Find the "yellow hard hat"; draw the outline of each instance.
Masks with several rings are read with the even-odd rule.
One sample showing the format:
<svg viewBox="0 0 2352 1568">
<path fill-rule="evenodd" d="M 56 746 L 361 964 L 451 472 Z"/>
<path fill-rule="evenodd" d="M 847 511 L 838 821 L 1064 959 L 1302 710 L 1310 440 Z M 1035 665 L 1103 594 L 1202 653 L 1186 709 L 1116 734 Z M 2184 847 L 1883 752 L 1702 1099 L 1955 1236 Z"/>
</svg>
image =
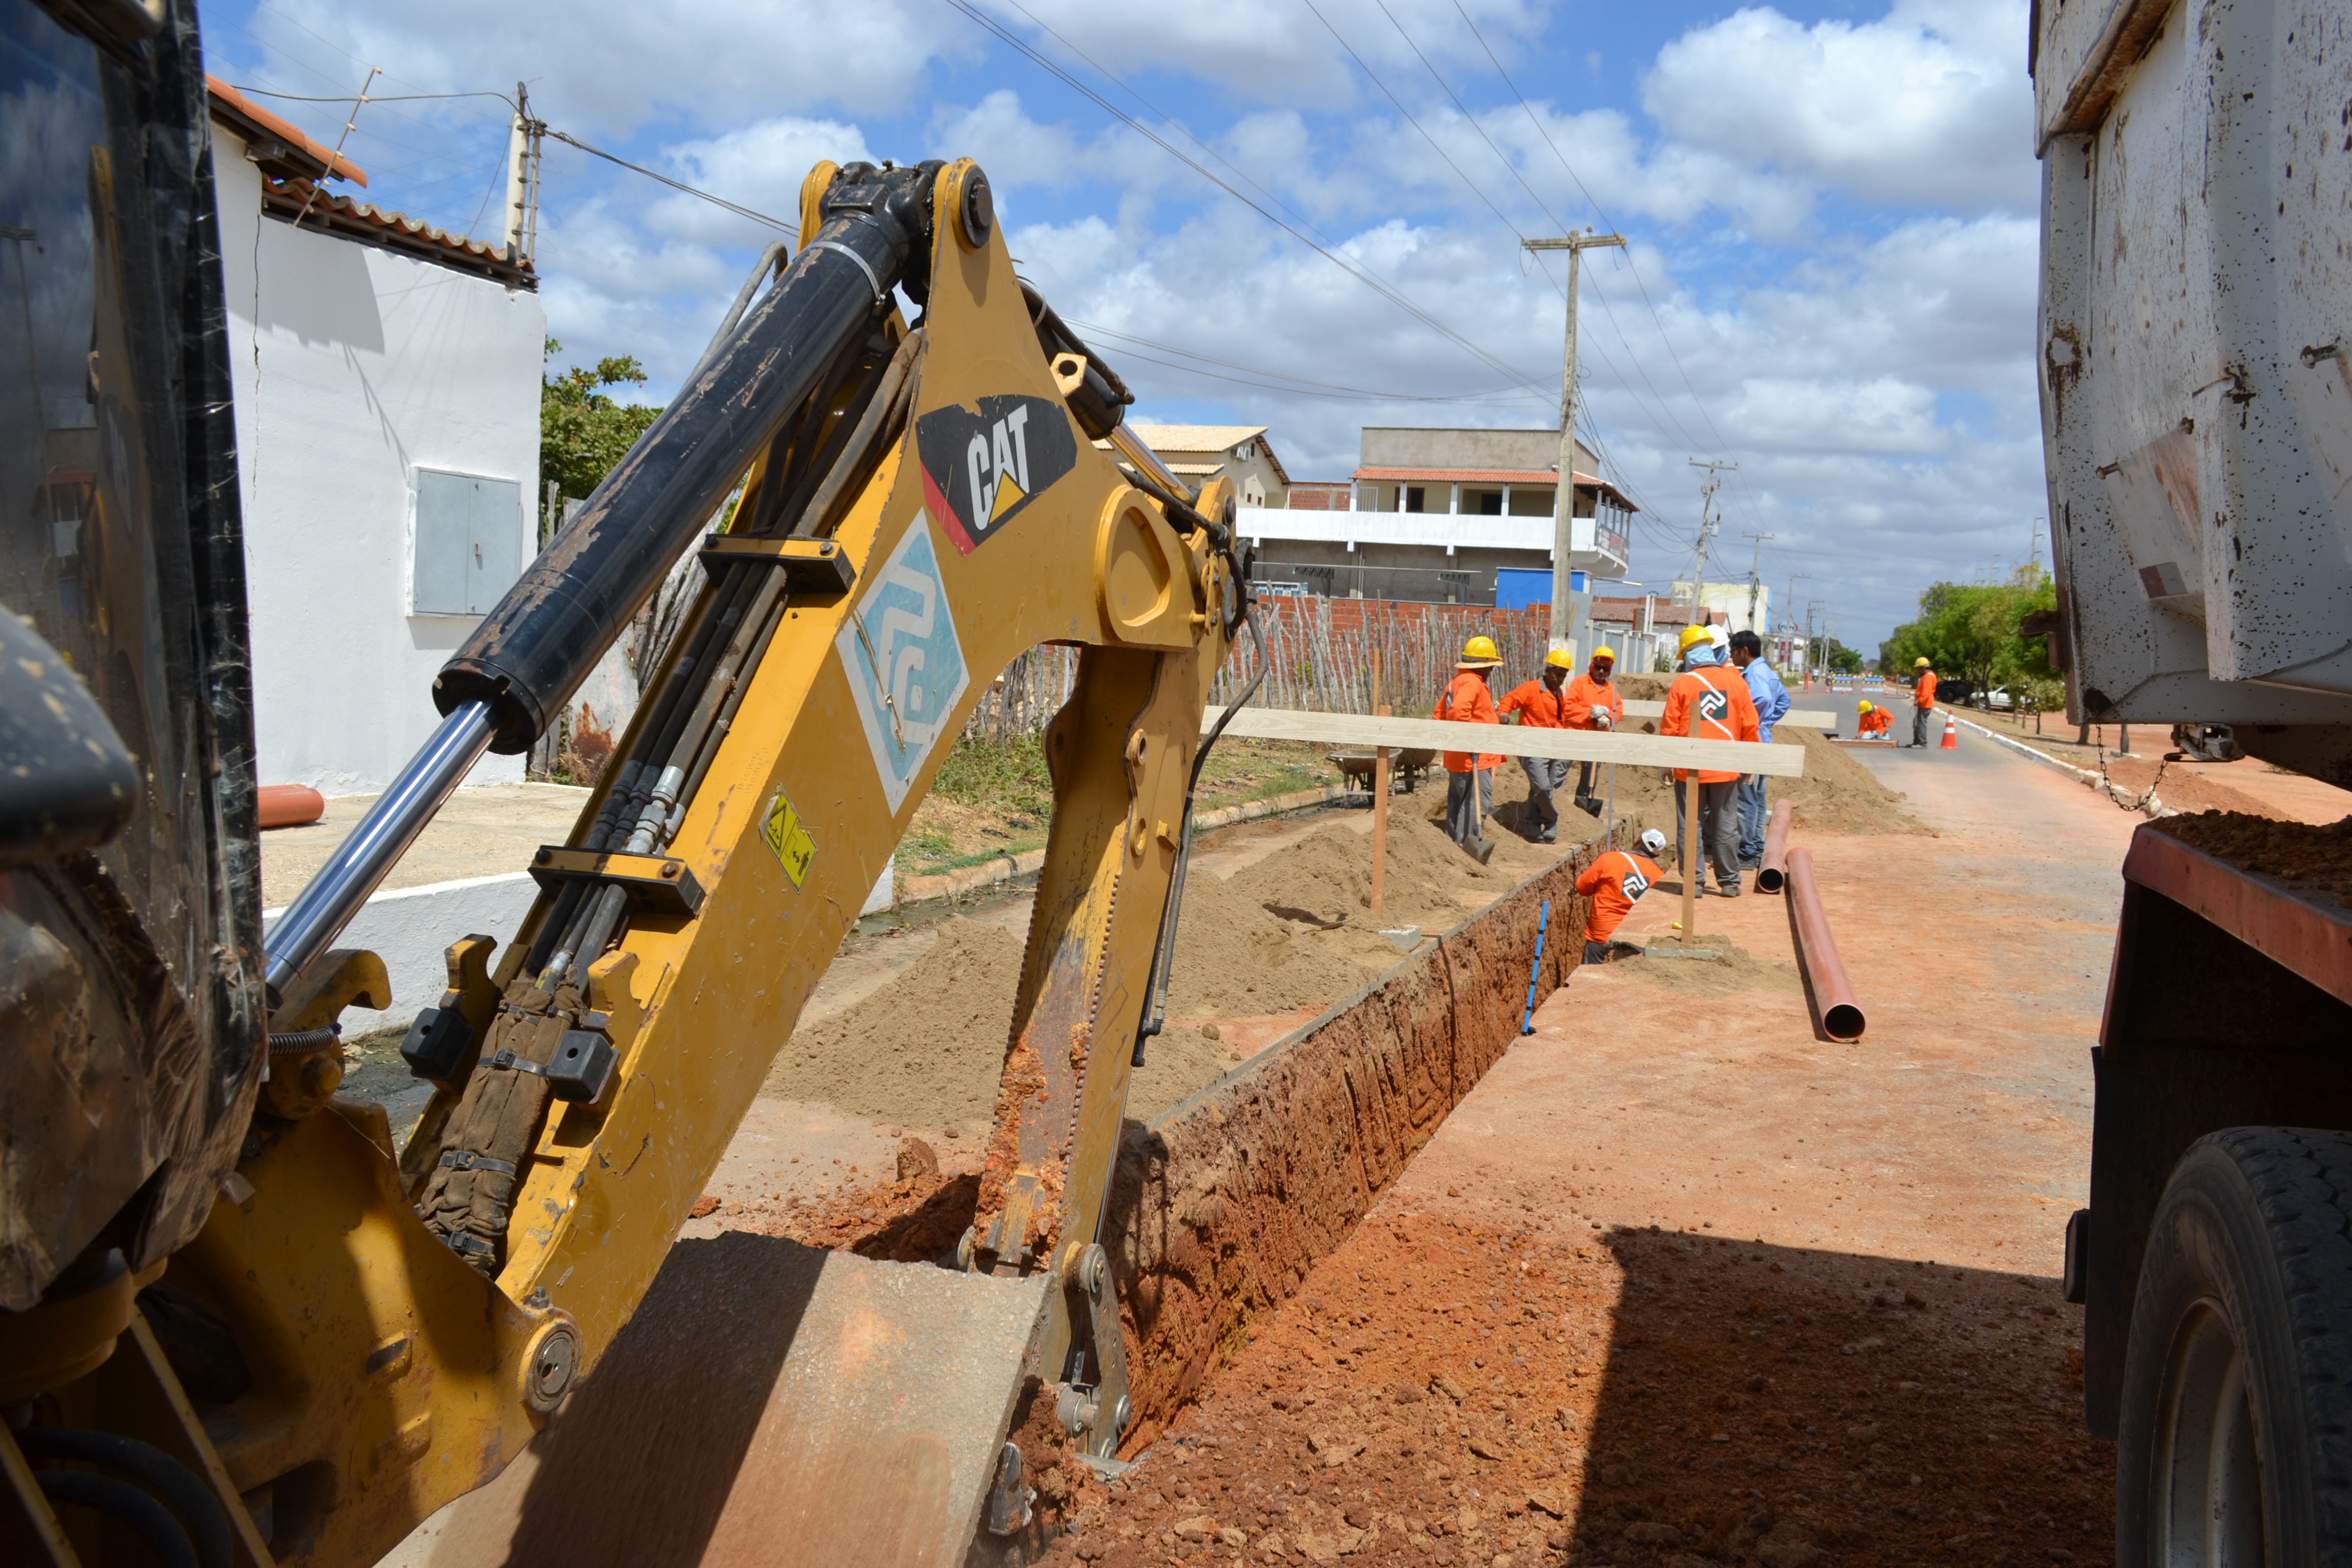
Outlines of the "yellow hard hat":
<svg viewBox="0 0 2352 1568">
<path fill-rule="evenodd" d="M 1915 660 L 1915 668 L 1927 668 L 1930 667 L 1931 662 L 1927 657 L 1920 657 Z"/>
<path fill-rule="evenodd" d="M 1858 711 L 1866 713 L 1872 710 L 1873 705 L 1865 700 L 1859 702 L 1858 707 Z"/>
<path fill-rule="evenodd" d="M 1568 669 L 1573 668 L 1572 658 L 1567 650 L 1559 648 L 1553 648 L 1547 653 L 1543 661 L 1546 666 Z"/>
<path fill-rule="evenodd" d="M 1462 667 L 1500 665 L 1501 658 L 1497 646 L 1491 637 L 1479 635 L 1470 637 L 1464 647 L 1460 661 Z"/>
<path fill-rule="evenodd" d="M 1612 664 L 1617 661 L 1617 656 L 1614 650 L 1604 646 L 1595 649 L 1591 657 L 1594 661 L 1605 659 Z"/>
<path fill-rule="evenodd" d="M 1680 635 L 1678 642 L 1678 652 L 1686 653 L 1695 646 L 1710 640 L 1710 632 L 1706 625 L 1692 624 L 1685 626 Z"/>
</svg>

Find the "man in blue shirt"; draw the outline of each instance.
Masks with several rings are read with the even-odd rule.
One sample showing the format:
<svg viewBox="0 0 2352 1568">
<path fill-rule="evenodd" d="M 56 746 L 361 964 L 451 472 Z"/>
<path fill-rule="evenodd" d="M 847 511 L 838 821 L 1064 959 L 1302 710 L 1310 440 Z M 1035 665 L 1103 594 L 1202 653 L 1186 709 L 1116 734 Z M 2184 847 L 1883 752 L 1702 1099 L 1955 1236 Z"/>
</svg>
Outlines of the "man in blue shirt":
<svg viewBox="0 0 2352 1568">
<path fill-rule="evenodd" d="M 1759 740 L 1764 743 L 1772 743 L 1774 723 L 1789 712 L 1791 702 L 1780 679 L 1761 658 L 1761 640 L 1753 631 L 1734 632 L 1730 638 L 1730 660 L 1744 677 L 1759 719 Z M 1739 864 L 1744 869 L 1759 867 L 1764 847 L 1767 809 L 1765 774 L 1748 775 L 1738 785 Z"/>
</svg>

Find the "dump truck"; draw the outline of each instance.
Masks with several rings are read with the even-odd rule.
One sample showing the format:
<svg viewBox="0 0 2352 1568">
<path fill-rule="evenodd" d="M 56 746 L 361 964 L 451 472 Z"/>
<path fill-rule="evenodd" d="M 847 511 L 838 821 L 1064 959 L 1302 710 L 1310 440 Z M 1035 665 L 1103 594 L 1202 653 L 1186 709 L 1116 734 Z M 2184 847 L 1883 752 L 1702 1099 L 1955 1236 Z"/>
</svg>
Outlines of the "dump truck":
<svg viewBox="0 0 2352 1568">
<path fill-rule="evenodd" d="M 2336 0 L 2255 5 L 2219 0 L 2038 0 L 2029 45 L 2042 197 L 2037 361 L 2057 603 L 2021 629 L 2048 637 L 2075 722 L 2172 727 L 2176 745 L 2194 757 L 2262 759 L 2341 784 L 2352 784 L 2352 7 Z M 2342 831 L 2179 818 L 2137 827 L 2122 868 L 2125 891 L 2098 1047 L 2089 1202 L 2066 1227 L 2066 1295 L 2084 1306 L 2084 1415 L 2090 1431 L 2117 1442 L 2116 1563 L 2306 1564 L 2352 1559 L 2352 891 Z"/>
</svg>

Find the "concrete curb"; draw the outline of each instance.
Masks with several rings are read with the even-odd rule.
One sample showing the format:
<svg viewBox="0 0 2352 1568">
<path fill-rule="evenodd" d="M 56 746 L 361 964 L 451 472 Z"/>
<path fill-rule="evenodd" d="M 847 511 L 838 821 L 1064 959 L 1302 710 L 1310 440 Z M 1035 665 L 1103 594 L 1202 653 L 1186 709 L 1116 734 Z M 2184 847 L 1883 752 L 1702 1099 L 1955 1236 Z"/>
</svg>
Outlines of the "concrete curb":
<svg viewBox="0 0 2352 1568">
<path fill-rule="evenodd" d="M 2119 805 L 2139 810 L 2152 819 L 2180 815 L 2176 809 L 2166 806 L 2150 792 L 2146 804 L 2094 771 L 2080 769 L 2047 752 L 1952 713 L 1954 721 L 1979 735 L 2022 755 L 2065 773 Z"/>
<path fill-rule="evenodd" d="M 1040 847 L 948 872 L 898 879 L 895 903 L 899 906 L 937 899 L 956 897 L 1037 872 L 1042 867 L 1046 852 Z M 1258 819 L 1318 805 L 1358 793 L 1342 784 L 1325 786 L 1244 803 L 1204 814 L 1195 819 L 1195 834 L 1243 822 Z"/>
</svg>

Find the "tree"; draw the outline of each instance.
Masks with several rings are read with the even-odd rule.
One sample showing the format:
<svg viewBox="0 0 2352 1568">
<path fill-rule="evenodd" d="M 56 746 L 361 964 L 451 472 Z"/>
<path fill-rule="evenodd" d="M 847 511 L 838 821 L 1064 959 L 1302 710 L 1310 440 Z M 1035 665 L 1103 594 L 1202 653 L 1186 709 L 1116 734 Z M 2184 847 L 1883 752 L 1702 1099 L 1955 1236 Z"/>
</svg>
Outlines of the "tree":
<svg viewBox="0 0 2352 1568">
<path fill-rule="evenodd" d="M 2016 628 L 2025 614 L 2055 606 L 2054 584 L 2047 571 L 2032 565 L 2019 568 L 2004 584 L 1966 585 L 1939 581 L 1920 596 L 1918 618 L 1897 627 L 1879 649 L 1879 668 L 1889 676 L 1900 676 L 1924 656 L 1940 674 L 1958 677 L 1979 689 L 2022 681 L 2039 686 L 2057 680 L 2057 672 L 2048 664 L 2045 640 L 2019 637 Z"/>
<path fill-rule="evenodd" d="M 661 413 L 660 407 L 617 401 L 603 389 L 626 384 L 644 386 L 648 376 L 634 355 L 602 358 L 593 368 L 575 366 L 542 378 L 541 474 L 543 482 L 553 482 L 566 499 L 586 499 Z M 546 339 L 543 357 L 551 359 L 563 351 L 559 340 Z"/>
</svg>

